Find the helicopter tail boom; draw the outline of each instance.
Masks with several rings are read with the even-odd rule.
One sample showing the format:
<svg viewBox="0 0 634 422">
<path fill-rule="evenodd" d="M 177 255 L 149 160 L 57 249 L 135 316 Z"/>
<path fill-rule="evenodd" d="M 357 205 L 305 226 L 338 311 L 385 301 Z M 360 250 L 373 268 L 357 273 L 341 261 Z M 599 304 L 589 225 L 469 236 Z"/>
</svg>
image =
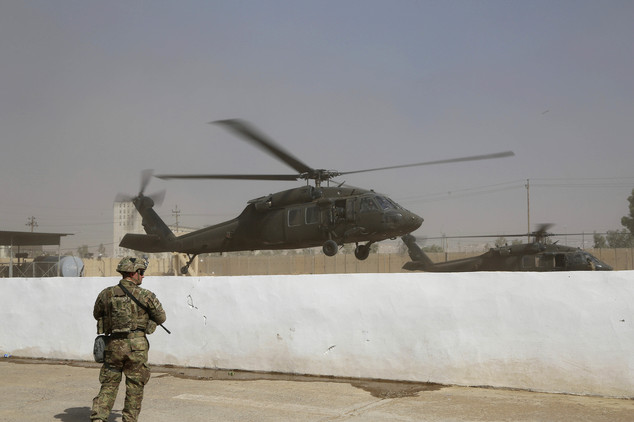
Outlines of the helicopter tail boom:
<svg viewBox="0 0 634 422">
<path fill-rule="evenodd" d="M 168 244 L 160 236 L 152 234 L 137 234 L 127 233 L 122 239 L 119 245 L 121 247 L 139 251 L 153 253 L 166 252 L 170 252 L 172 249 L 168 247 Z"/>
<path fill-rule="evenodd" d="M 145 231 L 148 235 L 153 235 L 162 241 L 171 241 L 175 239 L 175 236 L 164 221 L 160 218 L 153 208 L 153 201 L 148 201 L 147 197 L 139 196 L 132 201 L 142 218 L 142 224 Z"/>
<path fill-rule="evenodd" d="M 401 238 L 408 248 L 408 252 L 412 261 L 406 263 L 403 267 L 403 269 L 410 270 L 421 270 L 426 271 L 431 270 L 434 266 L 433 262 L 416 243 L 416 239 L 413 235 L 409 234 Z"/>
<path fill-rule="evenodd" d="M 160 217 L 153 208 L 154 204 L 152 197 L 143 195 L 144 185 L 142 189 L 137 197 L 132 198 L 132 202 L 138 212 L 142 218 L 142 226 L 147 234 L 138 234 L 128 233 L 122 239 L 119 245 L 121 247 L 144 252 L 167 252 L 172 251 L 176 237 L 164 221 Z"/>
</svg>

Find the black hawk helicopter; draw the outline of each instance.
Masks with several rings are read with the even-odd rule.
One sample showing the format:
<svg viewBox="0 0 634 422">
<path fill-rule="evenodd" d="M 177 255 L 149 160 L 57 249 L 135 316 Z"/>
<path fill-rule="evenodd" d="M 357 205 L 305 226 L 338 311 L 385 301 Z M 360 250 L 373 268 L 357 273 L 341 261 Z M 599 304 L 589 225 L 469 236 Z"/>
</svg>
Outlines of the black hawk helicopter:
<svg viewBox="0 0 634 422">
<path fill-rule="evenodd" d="M 328 186 L 334 177 L 356 173 L 426 165 L 507 157 L 515 154 L 509 151 L 491 154 L 386 167 L 344 172 L 312 168 L 290 154 L 245 121 L 232 119 L 213 122 L 222 126 L 292 167 L 298 173 L 273 175 L 241 174 L 218 175 L 214 174 L 180 175 L 166 174 L 154 176 L 161 179 L 217 179 L 307 181 L 306 185 L 250 200 L 240 215 L 231 220 L 176 237 L 153 209 L 154 198 L 143 194 L 151 176 L 150 170 L 143 173 L 140 193 L 135 197 L 129 198 L 142 217 L 142 224 L 147 234 L 125 234 L 120 243 L 121 247 L 149 253 L 174 252 L 188 254 L 188 261 L 181 271 L 185 275 L 194 258 L 199 254 L 253 250 L 271 250 L 309 248 L 321 246 L 326 256 L 334 256 L 344 243 L 356 243 L 355 256 L 361 261 L 368 257 L 371 244 L 386 239 L 393 239 L 416 230 L 423 223 L 423 218 L 399 205 L 388 197 L 373 191 L 342 185 Z"/>
<path fill-rule="evenodd" d="M 442 262 L 434 263 L 416 243 L 415 237 L 410 234 L 400 237 L 408 248 L 409 257 L 413 260 L 404 264 L 403 269 L 413 271 L 440 272 L 510 271 L 534 271 L 538 272 L 555 271 L 611 271 L 613 268 L 582 249 L 545 242 L 548 236 L 559 236 L 545 231 L 552 225 L 544 224 L 539 227 L 537 231 L 528 234 L 534 238 L 534 242 L 508 245 L 493 248 L 481 255 L 473 257 Z M 485 235 L 483 236 L 459 236 L 462 238 L 501 237 L 497 235 Z M 527 234 L 514 234 L 507 237 L 514 237 L 527 236 Z"/>
</svg>

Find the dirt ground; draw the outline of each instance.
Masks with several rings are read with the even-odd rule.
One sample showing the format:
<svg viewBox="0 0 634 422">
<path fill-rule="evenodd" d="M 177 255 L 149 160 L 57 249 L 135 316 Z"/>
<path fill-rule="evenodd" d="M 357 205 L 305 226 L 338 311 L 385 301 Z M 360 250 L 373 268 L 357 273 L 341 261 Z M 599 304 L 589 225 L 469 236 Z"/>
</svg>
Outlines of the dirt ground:
<svg viewBox="0 0 634 422">
<path fill-rule="evenodd" d="M 435 384 L 291 375 L 210 369 L 152 366 L 152 378 L 147 386 L 140 421 L 160 422 L 178 420 L 214 422 L 219 421 L 376 421 L 592 421 L 634 422 L 634 400 L 628 399 L 551 394 L 504 389 L 451 386 Z M 54 421 L 73 422 L 86 421 L 89 416 L 91 403 L 99 388 L 98 378 L 99 364 L 84 362 L 6 358 L 0 360 L 0 420 L 5 422 L 20 421 Z M 109 422 L 120 422 L 124 395 L 122 386 Z"/>
</svg>

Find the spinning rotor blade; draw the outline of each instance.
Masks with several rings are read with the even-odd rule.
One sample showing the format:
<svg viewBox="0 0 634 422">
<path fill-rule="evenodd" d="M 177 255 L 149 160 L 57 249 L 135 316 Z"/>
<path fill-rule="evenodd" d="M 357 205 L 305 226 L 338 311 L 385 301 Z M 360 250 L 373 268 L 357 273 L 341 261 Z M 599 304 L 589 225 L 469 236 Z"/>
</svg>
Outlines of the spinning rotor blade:
<svg viewBox="0 0 634 422">
<path fill-rule="evenodd" d="M 245 174 L 223 175 L 205 175 L 202 174 L 198 175 L 156 175 L 155 177 L 163 180 L 176 179 L 223 179 L 246 180 L 259 180 L 282 181 L 294 181 L 299 179 L 299 175 L 249 175 Z"/>
<path fill-rule="evenodd" d="M 141 185 L 139 195 L 143 195 L 145 189 L 149 183 L 153 174 L 153 170 L 151 169 L 146 169 L 141 172 Z"/>
<path fill-rule="evenodd" d="M 470 161 L 499 158 L 514 156 L 514 152 L 510 151 L 496 153 L 483 155 L 472 156 L 450 159 L 425 162 L 401 165 L 391 166 L 369 169 L 360 170 L 344 172 L 339 172 L 338 175 L 344 175 L 349 174 L 384 170 L 402 168 L 418 166 L 440 164 L 459 162 Z"/>
<path fill-rule="evenodd" d="M 115 197 L 114 202 L 132 202 L 132 201 L 135 197 L 127 194 L 121 193 L 117 193 Z"/>
<path fill-rule="evenodd" d="M 262 149 L 285 163 L 294 169 L 299 173 L 312 173 L 313 169 L 289 153 L 279 146 L 272 140 L 257 130 L 247 122 L 239 119 L 229 119 L 210 122 L 223 126 L 234 133 Z M 274 179 L 277 180 L 289 180 L 287 179 Z"/>
<path fill-rule="evenodd" d="M 166 191 L 165 189 L 148 196 L 150 198 L 151 198 L 156 206 L 160 206 L 163 202 L 165 197 Z"/>
<path fill-rule="evenodd" d="M 145 197 L 152 199 L 155 205 L 160 206 L 163 202 L 166 194 L 166 190 L 162 190 L 152 194 Z M 119 193 L 115 196 L 114 202 L 131 202 L 136 199 L 145 196 L 141 194 L 137 196 L 131 196 L 127 194 Z"/>
<path fill-rule="evenodd" d="M 156 177 L 164 180 L 173 179 L 224 179 L 247 180 L 292 181 L 302 179 L 315 181 L 315 185 L 319 186 L 321 182 L 331 180 L 335 177 L 343 175 L 366 172 L 418 166 L 490 159 L 514 156 L 512 151 L 450 159 L 368 169 L 344 172 L 321 169 L 313 169 L 289 153 L 246 121 L 238 119 L 228 119 L 211 122 L 222 126 L 247 141 L 287 164 L 299 173 L 295 175 L 281 174 L 274 175 L 256 174 L 201 174 L 193 175 L 169 174 L 157 175 Z M 141 195 L 147 183 L 143 178 Z"/>
<path fill-rule="evenodd" d="M 488 235 L 476 235 L 454 236 L 449 236 L 431 237 L 427 237 L 427 239 L 447 239 L 470 238 L 488 238 L 511 237 L 524 237 L 528 235 L 527 233 L 522 233 L 524 234 L 520 234 Z"/>
<path fill-rule="evenodd" d="M 535 230 L 534 234 L 548 235 L 547 230 L 551 228 L 554 224 L 550 223 L 543 223 L 538 226 L 536 232 Z"/>
<path fill-rule="evenodd" d="M 118 193 L 115 197 L 115 202 L 131 202 L 135 199 L 144 197 L 144 192 L 151 179 L 153 175 L 153 169 L 146 169 L 141 172 L 141 181 L 140 190 L 137 196 L 132 196 L 128 194 Z M 157 205 L 162 204 L 165 196 L 166 191 L 163 190 L 147 196 L 149 198 Z"/>
<path fill-rule="evenodd" d="M 516 237 L 522 237 L 531 236 L 536 238 L 555 237 L 566 236 L 583 235 L 589 233 L 551 233 L 546 231 L 551 227 L 555 225 L 551 223 L 544 223 L 537 226 L 537 230 L 529 233 L 494 234 L 480 235 L 451 236 L 437 237 L 429 237 L 429 239 L 441 239 L 470 238 L 485 238 Z"/>
</svg>

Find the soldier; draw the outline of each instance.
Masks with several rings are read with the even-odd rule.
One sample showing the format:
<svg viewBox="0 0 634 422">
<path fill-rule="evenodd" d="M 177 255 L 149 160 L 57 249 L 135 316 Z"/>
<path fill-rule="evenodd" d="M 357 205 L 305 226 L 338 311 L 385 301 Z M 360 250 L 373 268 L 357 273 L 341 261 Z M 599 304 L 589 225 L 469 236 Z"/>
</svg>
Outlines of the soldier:
<svg viewBox="0 0 634 422">
<path fill-rule="evenodd" d="M 106 288 L 98 296 L 94 306 L 93 316 L 97 321 L 98 334 L 104 333 L 108 336 L 106 341 L 105 360 L 100 372 L 101 389 L 94 399 L 90 419 L 94 421 L 107 421 L 116 398 L 123 372 L 126 377 L 126 393 L 123 411 L 123 422 L 132 422 L 137 420 L 141 408 L 144 386 L 150 378 L 150 371 L 147 364 L 149 345 L 146 334 L 152 334 L 158 325 L 166 321 L 166 315 L 161 304 L 153 292 L 139 287 L 142 282 L 147 265 L 147 260 L 127 256 L 120 261 L 116 270 L 123 278 L 118 285 Z M 141 309 L 125 290 L 132 294 L 147 310 Z"/>
</svg>

